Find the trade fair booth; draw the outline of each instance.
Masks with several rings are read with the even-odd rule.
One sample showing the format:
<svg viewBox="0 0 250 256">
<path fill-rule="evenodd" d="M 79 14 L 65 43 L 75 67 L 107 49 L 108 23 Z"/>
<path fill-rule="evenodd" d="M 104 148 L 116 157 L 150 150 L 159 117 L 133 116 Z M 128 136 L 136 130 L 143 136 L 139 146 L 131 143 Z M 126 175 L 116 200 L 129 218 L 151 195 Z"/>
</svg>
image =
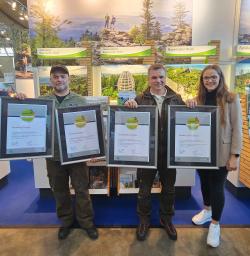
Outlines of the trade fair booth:
<svg viewBox="0 0 250 256">
<path fill-rule="evenodd" d="M 95 9 L 89 2 L 83 7 L 78 0 L 73 7 L 72 2 L 64 0 L 62 5 L 66 8 L 56 8 L 52 5 L 38 5 L 36 0 L 28 0 L 29 26 L 31 47 L 30 54 L 26 48 L 26 58 L 30 60 L 23 70 L 16 70 L 15 75 L 12 76 L 16 91 L 25 93 L 29 98 L 35 98 L 50 92 L 49 72 L 52 65 L 58 63 L 66 65 L 70 72 L 71 79 L 70 90 L 88 98 L 90 103 L 102 104 L 104 108 L 104 123 L 107 123 L 107 105 L 118 105 L 123 94 L 138 95 L 147 87 L 147 70 L 150 64 L 161 63 L 166 67 L 167 80 L 166 84 L 174 90 L 181 94 L 184 100 L 194 96 L 201 70 L 208 64 L 219 64 L 223 71 L 230 90 L 240 93 L 243 116 L 243 148 L 240 157 L 240 164 L 237 171 L 229 173 L 227 180 L 227 187 L 235 196 L 243 197 L 250 194 L 250 148 L 249 125 L 250 111 L 249 107 L 250 61 L 250 25 L 245 26 L 246 14 L 250 7 L 246 0 L 239 1 L 235 0 L 224 1 L 198 0 L 180 1 L 176 4 L 172 1 L 163 1 L 156 6 L 148 8 L 154 18 L 141 17 L 144 10 L 141 4 L 135 5 L 133 15 L 130 10 L 123 7 L 117 3 L 111 8 L 109 1 L 104 1 L 108 6 L 96 3 Z M 138 194 L 137 167 L 111 166 L 104 160 L 94 163 L 88 162 L 90 173 L 90 194 L 100 194 L 119 198 L 124 194 Z M 187 199 L 191 197 L 192 188 L 196 183 L 196 168 L 177 168 L 176 192 L 177 197 Z M 46 159 L 42 158 L 27 159 L 33 163 L 34 181 L 34 187 L 38 189 L 41 197 L 50 194 L 50 188 L 47 176 Z M 9 161 L 0 161 L 0 179 L 3 187 L 8 186 L 7 180 L 10 170 Z M 151 193 L 159 193 L 161 189 L 160 179 L 156 177 Z M 12 56 L 7 57 L 9 62 L 1 63 L 0 71 L 6 66 L 14 67 L 15 61 Z M 142 29 L 149 18 L 148 28 L 144 28 L 147 32 Z M 4 73 L 6 78 L 9 71 Z M 51 18 L 51 23 L 47 22 Z M 40 12 L 35 11 L 39 8 Z"/>
</svg>

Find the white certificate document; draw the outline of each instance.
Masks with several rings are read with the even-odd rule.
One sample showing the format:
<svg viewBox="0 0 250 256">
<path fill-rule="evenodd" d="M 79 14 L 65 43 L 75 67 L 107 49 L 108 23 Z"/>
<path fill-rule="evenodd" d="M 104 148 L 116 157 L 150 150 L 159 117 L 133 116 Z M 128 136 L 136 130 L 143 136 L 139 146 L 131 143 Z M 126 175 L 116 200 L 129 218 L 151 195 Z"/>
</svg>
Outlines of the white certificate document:
<svg viewBox="0 0 250 256">
<path fill-rule="evenodd" d="M 176 112 L 175 140 L 175 162 L 211 162 L 211 113 L 203 112 Z"/>
<path fill-rule="evenodd" d="M 116 112 L 115 117 L 115 123 L 114 146 L 114 160 L 135 161 L 149 162 L 149 154 L 150 122 L 150 113 L 140 112 Z"/>
<path fill-rule="evenodd" d="M 7 130 L 6 154 L 10 154 L 23 153 L 27 153 L 46 152 L 46 129 L 47 109 L 47 105 L 18 104 L 8 104 Z"/>
<path fill-rule="evenodd" d="M 91 110 L 89 111 L 83 111 L 75 112 L 63 113 L 64 123 L 65 137 L 66 141 L 67 153 L 68 158 L 80 157 L 88 155 L 99 154 L 100 152 L 98 133 L 96 118 L 96 110 Z"/>
</svg>

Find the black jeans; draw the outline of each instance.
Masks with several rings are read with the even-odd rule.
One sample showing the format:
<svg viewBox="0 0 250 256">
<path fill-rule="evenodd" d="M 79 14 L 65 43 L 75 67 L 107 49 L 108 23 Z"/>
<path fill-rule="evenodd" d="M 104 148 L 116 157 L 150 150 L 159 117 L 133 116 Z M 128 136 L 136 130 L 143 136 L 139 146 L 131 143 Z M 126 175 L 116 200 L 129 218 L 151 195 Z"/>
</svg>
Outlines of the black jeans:
<svg viewBox="0 0 250 256">
<path fill-rule="evenodd" d="M 224 206 L 225 200 L 224 188 L 226 180 L 228 173 L 226 167 L 220 167 L 219 170 L 198 170 L 198 173 L 200 177 L 201 185 L 201 190 L 203 197 L 203 201 L 205 206 L 211 206 L 212 212 L 212 217 L 215 221 L 219 221 L 221 217 Z"/>
<path fill-rule="evenodd" d="M 63 226 L 68 227 L 72 225 L 74 221 L 74 211 L 72 205 L 71 197 L 69 187 L 69 177 L 70 177 L 72 185 L 75 191 L 75 212 L 77 220 L 79 224 L 82 228 L 89 228 L 93 226 L 93 213 L 92 204 L 88 189 L 89 177 L 88 169 L 85 163 L 78 163 L 66 165 L 61 165 L 60 162 L 55 161 L 47 160 L 47 164 L 48 176 L 51 188 L 53 192 L 56 202 L 57 217 L 61 220 Z"/>
<path fill-rule="evenodd" d="M 174 214 L 175 189 L 174 185 L 176 180 L 176 169 L 158 168 L 159 175 L 162 187 L 161 192 L 159 196 L 160 200 L 160 218 L 166 222 L 171 222 Z M 145 223 L 150 223 L 151 207 L 151 189 L 157 170 L 147 169 L 138 169 L 138 180 L 139 190 L 137 202 L 137 212 L 141 222 Z"/>
</svg>

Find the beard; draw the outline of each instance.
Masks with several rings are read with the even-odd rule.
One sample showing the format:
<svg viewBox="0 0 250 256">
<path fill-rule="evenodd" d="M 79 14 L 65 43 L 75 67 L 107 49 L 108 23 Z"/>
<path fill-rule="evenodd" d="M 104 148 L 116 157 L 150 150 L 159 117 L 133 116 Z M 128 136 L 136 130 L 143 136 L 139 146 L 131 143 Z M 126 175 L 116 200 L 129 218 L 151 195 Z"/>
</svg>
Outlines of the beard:
<svg viewBox="0 0 250 256">
<path fill-rule="evenodd" d="M 58 85 L 54 86 L 55 93 L 56 92 L 61 93 L 69 89 L 69 86 L 66 84 L 61 85 L 57 86 Z"/>
</svg>

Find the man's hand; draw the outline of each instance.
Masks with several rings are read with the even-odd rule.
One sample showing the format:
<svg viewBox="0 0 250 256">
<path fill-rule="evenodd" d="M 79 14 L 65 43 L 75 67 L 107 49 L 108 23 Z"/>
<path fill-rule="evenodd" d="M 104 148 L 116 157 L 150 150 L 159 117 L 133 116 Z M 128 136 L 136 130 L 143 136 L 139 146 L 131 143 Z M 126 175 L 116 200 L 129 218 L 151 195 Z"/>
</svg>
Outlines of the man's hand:
<svg viewBox="0 0 250 256">
<path fill-rule="evenodd" d="M 25 94 L 21 92 L 19 93 L 15 93 L 12 95 L 9 96 L 15 98 L 17 99 L 22 100 L 23 100 L 27 98 L 26 94 Z"/>
<path fill-rule="evenodd" d="M 133 99 L 129 99 L 131 100 L 127 100 L 124 104 L 124 106 L 128 107 L 129 108 L 137 108 L 138 106 L 137 102 Z"/>
<path fill-rule="evenodd" d="M 191 108 L 195 108 L 197 105 L 197 101 L 194 97 L 194 99 L 188 99 L 186 102 L 187 107 Z"/>
</svg>

